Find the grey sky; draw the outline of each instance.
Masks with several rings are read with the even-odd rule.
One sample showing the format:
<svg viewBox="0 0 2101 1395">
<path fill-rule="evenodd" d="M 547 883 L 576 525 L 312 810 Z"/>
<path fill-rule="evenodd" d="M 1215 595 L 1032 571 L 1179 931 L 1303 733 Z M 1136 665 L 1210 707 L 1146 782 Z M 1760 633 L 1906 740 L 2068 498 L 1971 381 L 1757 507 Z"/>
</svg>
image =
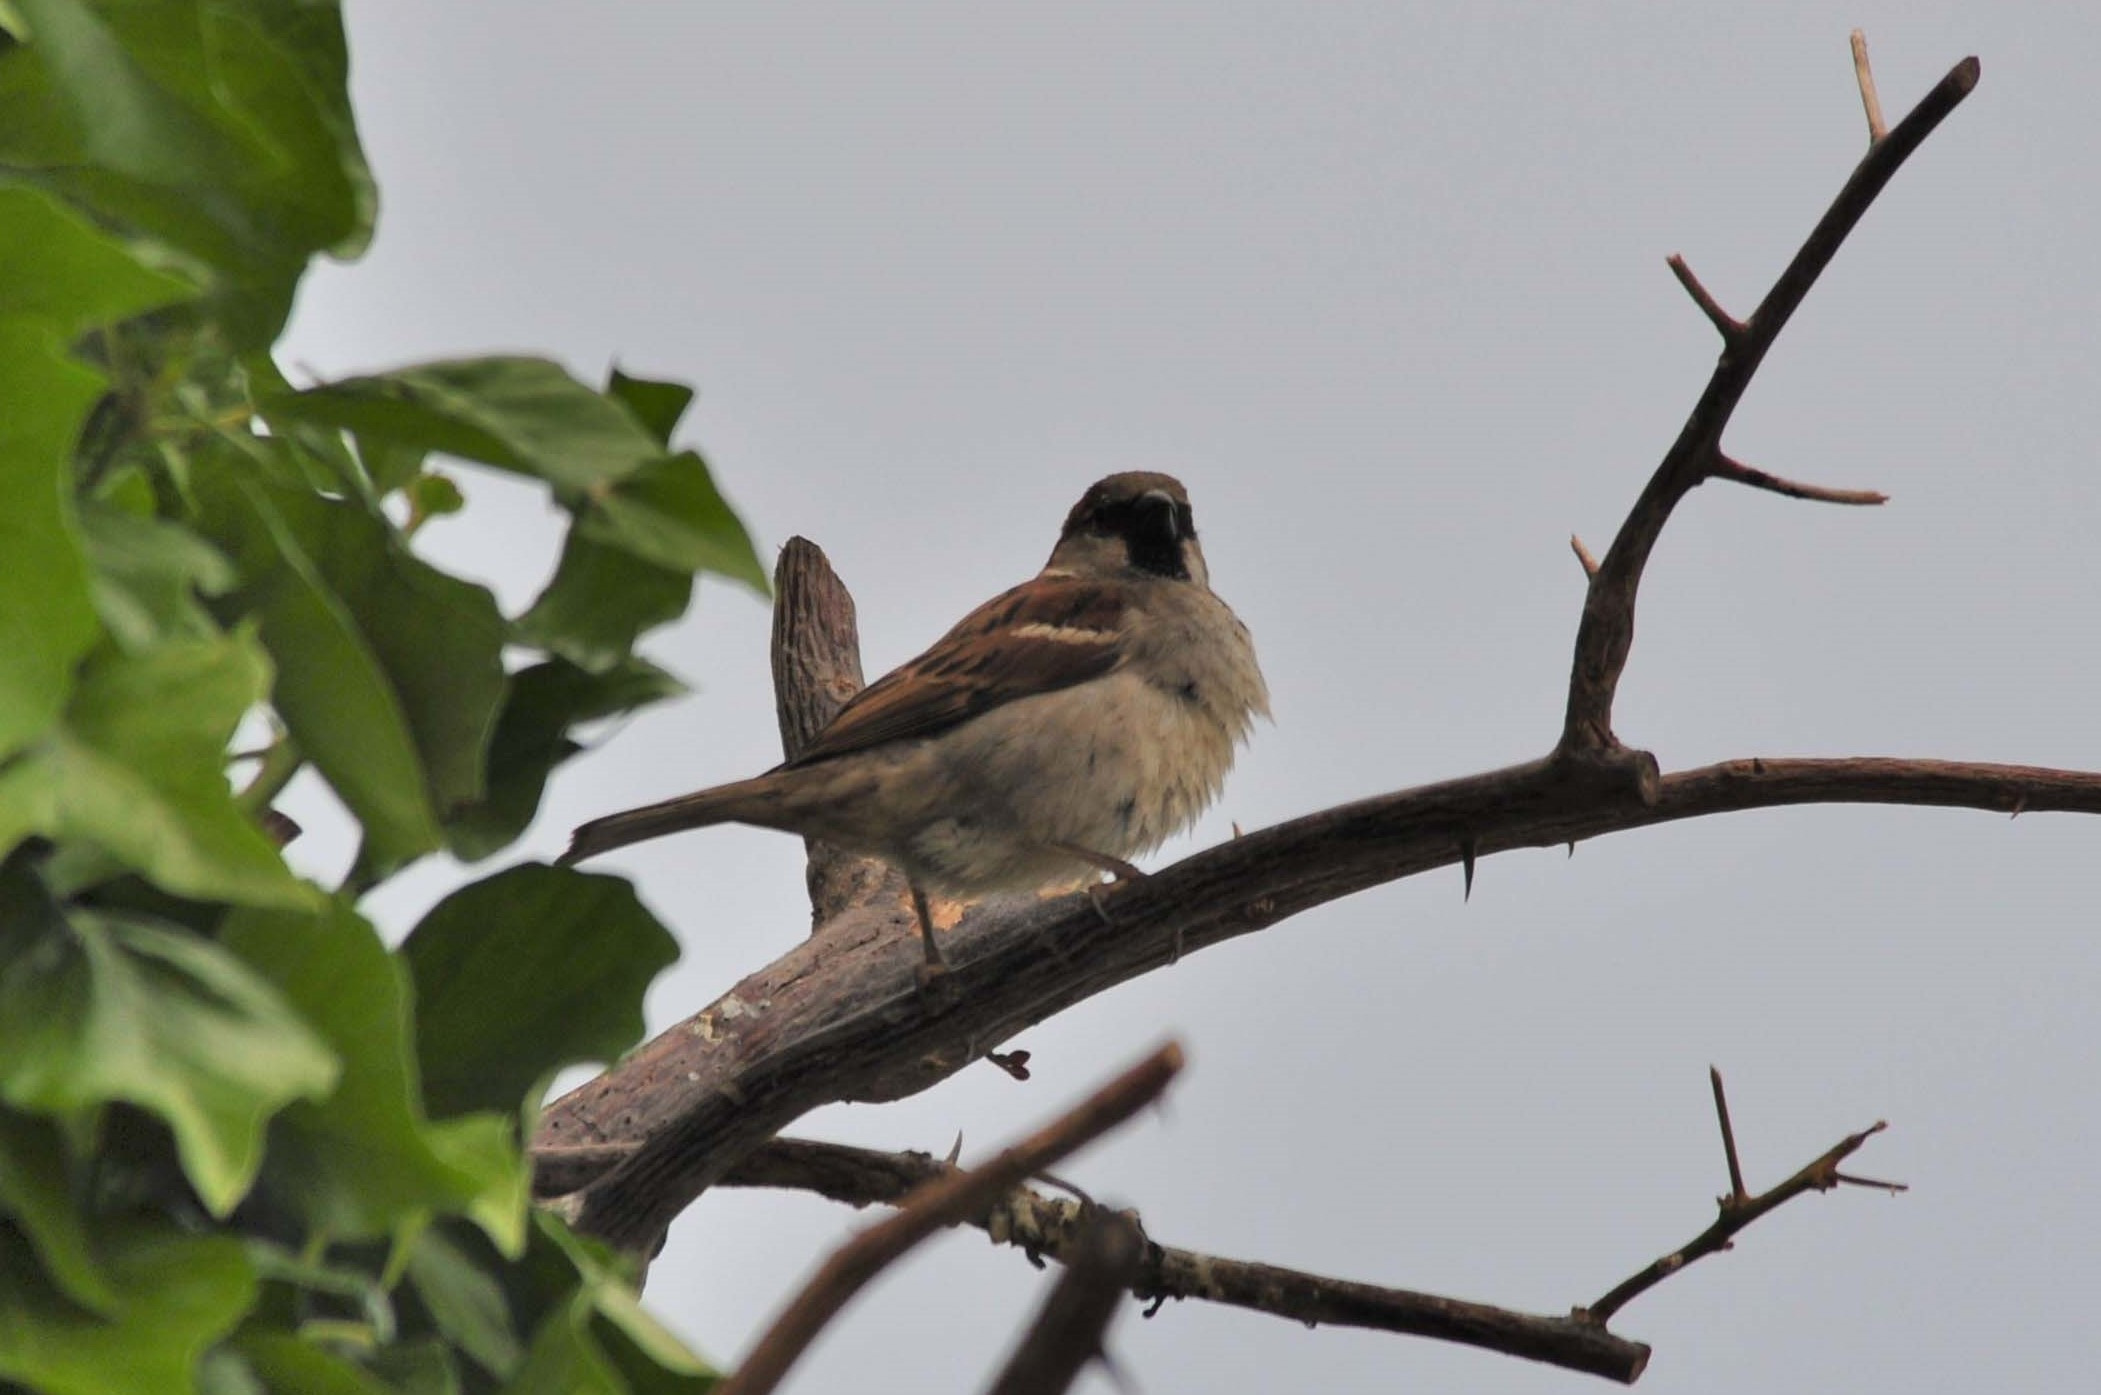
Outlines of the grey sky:
<svg viewBox="0 0 2101 1395">
<path fill-rule="evenodd" d="M 1738 456 L 1779 473 L 1891 492 L 1882 511 L 1826 509 L 1710 485 L 1681 509 L 1650 567 L 1618 728 L 1674 768 L 1742 754 L 1915 754 L 2100 768 L 2095 382 L 2101 375 L 2101 242 L 2095 224 L 2101 20 L 2089 6 L 1932 4 L 1195 6 L 353 4 L 354 82 L 385 208 L 369 261 L 313 278 L 286 357 L 329 373 L 496 348 L 551 352 L 594 378 L 609 362 L 698 384 L 690 431 L 768 552 L 794 532 L 819 540 L 858 595 L 871 674 L 908 657 L 975 601 L 1035 570 L 1077 492 L 1112 468 L 1169 469 L 1190 485 L 1218 588 L 1255 631 L 1277 708 L 1191 847 L 1345 799 L 1538 755 L 1554 737 L 1581 590 L 1568 533 L 1602 549 L 1711 367 L 1715 336 L 1663 267 L 1680 250 L 1728 307 L 1746 314 L 1842 181 L 1865 142 L 1845 34 L 1866 26 L 1891 119 L 1967 52 L 1983 58 L 1983 85 L 1896 180 L 1781 340 L 1729 438 Z M 1169 1105 L 1067 1169 L 1170 1243 L 1547 1311 L 1586 1300 L 1704 1225 L 1723 1182 L 1704 1068 L 1725 1070 L 1754 1187 L 1879 1116 L 1894 1124 L 1857 1162 L 1915 1191 L 1808 1198 L 1624 1313 L 1616 1326 L 1658 1346 L 1645 1391 L 2066 1389 L 2100 1363 L 2097 825 L 2073 818 L 1833 807 L 1740 816 L 1484 862 L 1471 906 L 1452 871 L 1364 894 L 1143 979 L 1026 1034 L 1034 1082 L 978 1067 L 917 1100 L 805 1119 L 807 1135 L 974 1154 L 1044 1116 L 1168 1032 L 1193 1061 Z M 700 692 L 620 730 L 558 780 L 529 848 L 548 856 L 581 818 L 757 770 L 775 758 L 762 604 L 713 583 L 656 651 Z M 1120 1324 L 1113 1343 L 1143 1391 L 1570 1390 L 1584 1379 L 1474 1352 L 1186 1305 Z M 1046 1280 L 966 1234 L 932 1246 L 849 1312 L 790 1385 L 799 1391 L 976 1389 Z M 667 1025 L 792 944 L 806 921 L 794 839 L 720 828 L 613 858 L 687 947 L 651 1002 Z M 805 1197 L 717 1193 L 687 1216 L 651 1278 L 652 1306 L 725 1362 L 857 1216 Z M 428 530 L 431 549 L 521 603 L 551 567 L 554 521 L 526 492 L 471 475 L 472 512 Z M 434 866 L 379 903 L 397 931 L 462 873 Z"/>
</svg>

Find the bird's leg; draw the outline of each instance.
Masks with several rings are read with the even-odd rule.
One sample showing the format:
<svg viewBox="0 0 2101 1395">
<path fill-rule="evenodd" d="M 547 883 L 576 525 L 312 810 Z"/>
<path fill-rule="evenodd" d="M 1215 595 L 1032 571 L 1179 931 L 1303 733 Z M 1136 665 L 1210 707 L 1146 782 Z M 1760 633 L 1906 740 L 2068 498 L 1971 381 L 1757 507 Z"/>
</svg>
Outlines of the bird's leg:
<svg viewBox="0 0 2101 1395">
<path fill-rule="evenodd" d="M 922 889 L 915 881 L 910 886 L 911 898 L 922 935 L 925 957 L 923 976 L 930 977 L 947 971 L 948 965 L 938 945 L 927 897 Z"/>
</svg>

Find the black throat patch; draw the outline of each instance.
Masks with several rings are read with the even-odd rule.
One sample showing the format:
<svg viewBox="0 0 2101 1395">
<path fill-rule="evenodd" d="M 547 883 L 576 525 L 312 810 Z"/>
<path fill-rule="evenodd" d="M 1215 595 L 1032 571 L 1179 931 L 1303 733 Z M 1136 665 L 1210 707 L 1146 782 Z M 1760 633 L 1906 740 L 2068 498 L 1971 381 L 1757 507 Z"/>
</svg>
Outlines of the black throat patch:
<svg viewBox="0 0 2101 1395">
<path fill-rule="evenodd" d="M 1149 574 L 1185 580 L 1190 578 L 1182 547 L 1183 539 L 1195 539 L 1192 511 L 1187 503 L 1169 502 L 1161 497 L 1143 497 L 1102 504 L 1090 519 L 1090 530 L 1100 535 L 1122 538 L 1132 567 Z"/>
</svg>

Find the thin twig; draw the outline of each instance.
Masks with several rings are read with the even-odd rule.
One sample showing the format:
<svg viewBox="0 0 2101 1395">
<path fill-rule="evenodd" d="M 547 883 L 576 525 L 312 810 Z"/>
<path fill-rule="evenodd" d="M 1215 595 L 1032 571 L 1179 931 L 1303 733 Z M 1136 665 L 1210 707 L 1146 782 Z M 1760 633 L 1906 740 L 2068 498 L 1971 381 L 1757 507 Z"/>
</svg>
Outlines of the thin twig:
<svg viewBox="0 0 2101 1395">
<path fill-rule="evenodd" d="M 1745 325 L 1727 312 L 1693 272 L 1682 255 L 1673 254 L 1667 258 L 1667 264 L 1682 286 L 1722 336 L 1726 344 L 1733 344 L 1745 334 Z"/>
<path fill-rule="evenodd" d="M 1838 1170 L 1838 1163 L 1888 1126 L 1880 1120 L 1869 1128 L 1848 1136 L 1779 1185 L 1757 1196 L 1733 1195 L 1719 1199 L 1717 1220 L 1690 1242 L 1653 1262 L 1577 1314 L 1604 1324 L 1628 1302 L 1702 1258 L 1730 1247 L 1733 1237 L 1776 1208 L 1809 1191 L 1825 1191 L 1841 1185 L 1862 1185 L 1899 1192 L 1903 1185 L 1850 1178 Z"/>
<path fill-rule="evenodd" d="M 1854 29 L 1849 37 L 1857 83 L 1869 130 L 1871 144 L 1882 140 L 1887 132 L 1874 80 L 1864 33 L 1861 29 Z"/>
<path fill-rule="evenodd" d="M 934 1232 L 968 1219 L 1028 1176 L 1053 1165 L 1155 1102 L 1183 1066 L 1183 1052 L 1170 1042 L 1045 1127 L 974 1170 L 948 1172 L 919 1188 L 893 1217 L 862 1232 L 838 1249 L 773 1322 L 738 1369 L 715 1388 L 715 1395 L 767 1395 L 827 1323 L 876 1275 Z"/>
<path fill-rule="evenodd" d="M 999 1376 L 988 1389 L 988 1395 L 1063 1395 L 1090 1362 L 1103 1355 L 1103 1338 L 1145 1256 L 1146 1241 L 1135 1223 L 1124 1215 L 1091 1207 L 1087 1212 L 1066 1267 Z"/>
<path fill-rule="evenodd" d="M 1856 506 L 1871 506 L 1885 504 L 1889 497 L 1880 491 L 1839 489 L 1795 482 L 1743 464 L 1727 456 L 1719 456 L 1711 477 L 1801 500 Z"/>
</svg>

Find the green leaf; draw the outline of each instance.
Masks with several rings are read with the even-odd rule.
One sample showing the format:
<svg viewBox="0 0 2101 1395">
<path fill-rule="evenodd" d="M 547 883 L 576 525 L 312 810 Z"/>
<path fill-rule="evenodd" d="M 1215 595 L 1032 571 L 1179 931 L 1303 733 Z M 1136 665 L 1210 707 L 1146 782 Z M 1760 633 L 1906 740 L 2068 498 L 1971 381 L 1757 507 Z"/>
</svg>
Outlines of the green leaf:
<svg viewBox="0 0 2101 1395">
<path fill-rule="evenodd" d="M 457 513 L 463 509 L 466 501 L 457 484 L 449 477 L 441 473 L 431 472 L 418 475 L 407 486 L 406 492 L 411 512 L 405 531 L 413 533 L 424 523 L 433 518 Z"/>
<path fill-rule="evenodd" d="M 439 810 L 476 800 L 483 794 L 484 757 L 505 683 L 500 653 L 508 631 L 489 590 L 446 574 L 414 555 L 385 521 L 357 505 L 288 490 L 271 491 L 275 512 L 324 582 L 347 609 L 398 698 L 432 795 Z"/>
<path fill-rule="evenodd" d="M 700 1395 L 713 1384 L 714 1371 L 642 1308 L 625 1262 L 597 1242 L 573 1233 L 555 1217 L 540 1212 L 526 1264 L 518 1266 L 514 1281 L 538 1291 L 513 1297 L 516 1308 L 522 1296 L 541 1316 L 527 1361 L 505 1390 L 507 1395 L 547 1395 L 569 1388 L 563 1381 L 575 1382 L 578 1389 L 605 1389 L 628 1395 Z M 573 1273 L 574 1291 L 557 1301 L 548 1301 L 550 1288 L 566 1289 Z"/>
<path fill-rule="evenodd" d="M 226 136 L 147 71 L 123 40 L 143 38 L 143 16 L 133 16 L 133 33 L 121 37 L 109 17 L 81 0 L 18 0 L 18 7 L 31 30 L 29 52 L 49 73 L 53 93 L 78 133 L 87 162 L 148 183 L 209 187 L 230 181 L 239 156 Z M 169 5 L 161 16 L 176 23 L 154 26 L 155 37 L 180 43 L 195 19 L 166 13 L 178 7 Z M 199 61 L 193 40 L 188 46 Z"/>
<path fill-rule="evenodd" d="M 372 1352 L 366 1359 L 366 1366 L 383 1380 L 393 1395 L 460 1395 L 461 1387 L 450 1348 L 435 1338 L 416 1341 L 391 1343 Z"/>
<path fill-rule="evenodd" d="M 87 665 L 61 725 L 0 775 L 0 848 L 12 847 L 27 833 L 86 840 L 176 895 L 266 905 L 309 905 L 315 893 L 288 871 L 278 850 L 242 812 L 226 782 L 222 768 L 227 743 L 241 717 L 265 692 L 268 666 L 247 634 L 171 642 L 133 656 L 104 649 Z"/>
<path fill-rule="evenodd" d="M 0 416 L 0 553 L 17 582 L 0 589 L 0 758 L 9 755 L 49 727 L 63 707 L 73 668 L 98 633 L 82 548 L 67 502 L 68 456 L 88 409 L 100 392 L 101 378 L 63 357 L 59 332 L 44 324 L 0 318 L 0 400 L 14 405 Z"/>
<path fill-rule="evenodd" d="M 120 1302 L 94 1255 L 90 1235 L 81 1214 L 70 1176 L 64 1139 L 53 1121 L 0 1109 L 0 1205 L 32 1246 L 57 1289 L 75 1302 L 104 1316 L 113 1316 Z"/>
<path fill-rule="evenodd" d="M 570 529 L 556 573 L 532 607 L 516 622 L 518 637 L 591 672 L 603 672 L 627 660 L 640 634 L 678 618 L 688 607 L 694 581 L 688 571 L 661 567 L 617 548 L 589 540 L 574 524 Z"/>
<path fill-rule="evenodd" d="M 595 392 L 548 359 L 492 357 L 438 363 L 328 384 L 270 402 L 270 414 L 341 427 L 364 439 L 457 456 L 545 480 L 577 514 L 584 536 L 665 568 L 716 571 L 766 591 L 766 581 L 743 527 L 716 490 L 704 463 L 691 451 L 669 457 L 654 430 L 676 420 L 669 400 L 676 386 L 615 377 L 620 400 Z"/>
<path fill-rule="evenodd" d="M 138 1223 L 112 1227 L 99 1244 L 122 1302 L 113 1322 L 76 1307 L 52 1291 L 17 1234 L 0 1227 L 0 1376 L 47 1395 L 183 1395 L 196 1389 L 193 1376 L 207 1348 L 231 1329 L 254 1301 L 255 1285 L 240 1242 L 229 1237 L 188 1235 L 166 1228 Z"/>
<path fill-rule="evenodd" d="M 537 1329 L 524 1363 L 502 1388 L 503 1395 L 631 1395 L 629 1386 L 590 1333 L 588 1313 L 581 1317 L 564 1308 L 549 1314 Z"/>
<path fill-rule="evenodd" d="M 368 857 L 389 869 L 439 846 L 436 804 L 473 801 L 481 793 L 483 752 L 501 692 L 502 621 L 488 592 L 437 572 L 401 546 L 384 524 L 359 506 L 237 477 L 235 465 L 200 472 L 196 487 L 204 530 L 234 556 L 246 582 L 234 602 L 260 614 L 263 640 L 278 665 L 272 700 L 300 745 L 364 825 Z"/>
<path fill-rule="evenodd" d="M 745 529 L 717 490 L 703 460 L 691 451 L 656 459 L 594 497 L 592 506 L 579 515 L 577 526 L 583 537 L 622 549 L 643 560 L 678 570 L 713 572 L 744 583 L 762 596 L 770 594 L 768 579 Z"/>
<path fill-rule="evenodd" d="M 344 1062 L 340 1084 L 327 1100 L 287 1108 L 274 1132 L 267 1184 L 279 1201 L 304 1217 L 309 1228 L 337 1236 L 379 1238 L 393 1235 L 433 1213 L 467 1214 L 481 1222 L 498 1246 L 517 1245 L 522 1223 L 524 1165 L 508 1120 L 479 1116 L 441 1126 L 428 1123 L 421 1105 L 412 1043 L 406 970 L 354 908 L 335 900 L 313 915 L 243 912 L 228 918 L 221 940 L 303 1013 Z"/>
<path fill-rule="evenodd" d="M 205 1353 L 196 1368 L 196 1389 L 199 1395 L 270 1395 L 245 1360 L 227 1346 L 222 1345 Z"/>
<path fill-rule="evenodd" d="M 545 480 L 565 490 L 584 492 L 606 487 L 661 455 L 661 448 L 629 410 L 580 382 L 550 359 L 498 356 L 432 363 L 385 374 L 345 379 L 271 402 L 270 412 L 342 427 L 365 439 L 456 456 Z"/>
<path fill-rule="evenodd" d="M 362 823 L 367 845 L 388 862 L 405 861 L 438 845 L 436 819 L 400 700 L 346 605 L 330 589 L 278 505 L 288 492 L 232 478 L 230 470 L 200 474 L 197 491 L 204 531 L 234 557 L 245 581 L 232 603 L 260 619 L 261 636 L 277 667 L 270 699 L 301 746 Z"/>
<path fill-rule="evenodd" d="M 348 260 L 363 254 L 377 211 L 377 193 L 358 142 L 347 93 L 347 48 L 335 3 L 284 4 L 281 0 L 218 0 L 200 8 L 207 64 L 200 71 L 182 70 L 201 94 L 217 100 L 221 125 L 238 124 L 256 152 L 248 162 L 250 200 L 271 210 L 290 245 Z"/>
<path fill-rule="evenodd" d="M 514 1113 L 477 1112 L 436 1120 L 425 1127 L 432 1151 L 463 1175 L 477 1179 L 478 1188 L 462 1212 L 506 1254 L 515 1254 L 523 1246 L 526 1217 L 531 1204 L 531 1164 L 520 1147 L 520 1117 Z"/>
<path fill-rule="evenodd" d="M 684 691 L 683 686 L 668 673 L 632 656 L 605 672 L 592 674 L 558 658 L 514 674 L 489 749 L 487 795 L 482 803 L 459 810 L 446 828 L 451 850 L 462 860 L 473 861 L 491 855 L 519 837 L 534 819 L 547 778 L 554 768 L 583 748 L 567 734 L 577 724 L 630 711 Z"/>
<path fill-rule="evenodd" d="M 121 243 L 43 193 L 24 187 L 0 187 L 0 316 L 30 316 L 48 321 L 64 338 L 196 295 L 195 286 L 145 265 Z"/>
<path fill-rule="evenodd" d="M 417 988 L 417 1046 L 430 1110 L 439 1116 L 479 1108 L 515 1111 L 534 1087 L 565 1064 L 611 1060 L 637 1041 L 643 1032 L 642 994 L 657 972 L 677 958 L 677 943 L 620 879 L 527 863 L 507 870 L 449 895 L 422 920 L 401 948 Z"/>
<path fill-rule="evenodd" d="M 396 1395 L 394 1388 L 354 1363 L 323 1348 L 315 1342 L 280 1331 L 255 1328 L 242 1332 L 236 1347 L 272 1395 Z"/>
<path fill-rule="evenodd" d="M 502 1285 L 464 1248 L 435 1227 L 421 1233 L 410 1252 L 407 1276 L 440 1334 L 499 1379 L 512 1373 L 522 1358 L 522 1349 L 511 1322 L 508 1304 Z"/>
<path fill-rule="evenodd" d="M 635 417 L 662 447 L 668 448 L 679 421 L 694 398 L 694 391 L 684 384 L 630 376 L 615 367 L 610 376 L 606 395 L 626 406 Z"/>
<path fill-rule="evenodd" d="M 190 1181 L 212 1214 L 223 1215 L 245 1195 L 261 1163 L 263 1124 L 290 1100 L 324 1096 L 337 1077 L 337 1059 L 270 985 L 220 946 L 190 933 L 139 920 L 75 913 L 68 921 L 17 861 L 0 888 L 0 1099 L 28 1111 L 74 1121 L 113 1101 L 135 1104 L 168 1122 Z"/>
<path fill-rule="evenodd" d="M 137 653 L 165 639 L 208 639 L 220 633 L 217 625 L 196 599 L 198 595 L 215 596 L 230 590 L 237 578 L 231 563 L 211 544 L 179 524 L 87 501 L 81 509 L 80 524 L 92 570 L 91 589 L 96 609 L 111 638 L 128 652 Z"/>
<path fill-rule="evenodd" d="M 354 438 L 356 454 L 378 494 L 382 496 L 405 487 L 420 476 L 428 453 L 424 449 L 402 445 L 381 438 Z"/>
<path fill-rule="evenodd" d="M 377 1331 L 393 1331 L 392 1296 L 380 1278 L 358 1266 L 353 1258 L 331 1263 L 325 1254 L 298 1254 L 278 1244 L 250 1236 L 246 1247 L 255 1274 L 265 1285 L 304 1291 L 301 1302 L 315 1294 L 341 1299 L 363 1311 L 367 1324 Z M 266 1288 L 257 1312 L 265 1321 L 279 1318 L 291 1322 L 297 1308 L 284 1306 L 281 1297 Z"/>
<path fill-rule="evenodd" d="M 321 249 L 355 256 L 369 235 L 376 199 L 349 113 L 342 25 L 333 3 L 286 5 L 268 0 L 174 0 L 93 6 L 74 0 L 31 0 L 22 7 L 33 41 L 0 56 L 0 106 L 37 117 L 0 128 L 0 160 L 32 180 L 186 261 L 208 281 L 206 312 L 236 346 L 261 347 L 277 337 L 308 255 Z"/>
</svg>

